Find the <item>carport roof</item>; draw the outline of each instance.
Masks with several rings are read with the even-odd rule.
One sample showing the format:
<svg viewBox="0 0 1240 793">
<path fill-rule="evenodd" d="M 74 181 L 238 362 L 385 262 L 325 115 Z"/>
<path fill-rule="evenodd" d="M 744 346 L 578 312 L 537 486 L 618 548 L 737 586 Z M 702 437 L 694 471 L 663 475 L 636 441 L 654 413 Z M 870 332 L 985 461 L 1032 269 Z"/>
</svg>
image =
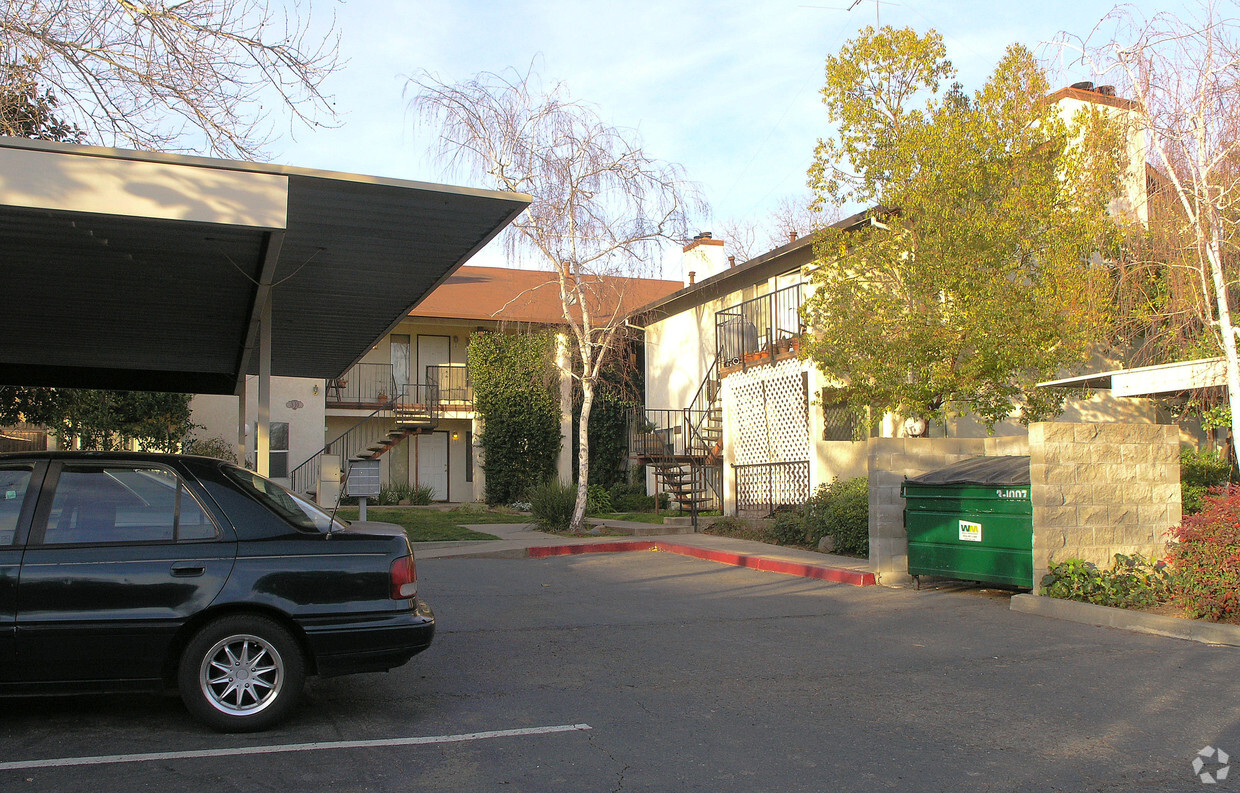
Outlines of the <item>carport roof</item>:
<svg viewBox="0 0 1240 793">
<path fill-rule="evenodd" d="M 1142 397 L 1221 387 L 1227 385 L 1225 360 L 1221 357 L 1141 367 L 1133 369 L 1109 371 L 1039 383 L 1037 387 L 1054 387 L 1111 389 L 1113 396 Z"/>
<path fill-rule="evenodd" d="M 4 297 L 0 328 L 0 384 L 234 394 L 245 375 L 258 373 L 258 319 L 266 295 L 272 295 L 272 375 L 331 379 L 340 375 L 527 206 L 530 196 L 284 166 L 120 150 L 0 137 L 0 244 Z"/>
</svg>

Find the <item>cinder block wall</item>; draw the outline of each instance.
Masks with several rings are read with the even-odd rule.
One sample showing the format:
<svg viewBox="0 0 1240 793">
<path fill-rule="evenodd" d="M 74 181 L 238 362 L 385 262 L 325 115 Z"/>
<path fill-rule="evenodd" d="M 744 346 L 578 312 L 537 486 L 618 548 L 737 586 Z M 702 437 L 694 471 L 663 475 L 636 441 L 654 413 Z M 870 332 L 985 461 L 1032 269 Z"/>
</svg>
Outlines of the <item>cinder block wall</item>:
<svg viewBox="0 0 1240 793">
<path fill-rule="evenodd" d="M 1035 584 L 1045 573 L 1050 562 L 1078 557 L 1109 568 L 1115 553 L 1162 557 L 1170 528 L 1181 521 L 1179 450 L 1180 432 L 1176 426 L 1141 424 L 1102 424 L 1040 423 L 1030 425 L 1031 493 L 1033 504 L 1033 564 Z"/>
<path fill-rule="evenodd" d="M 903 519 L 904 499 L 900 496 L 901 484 L 906 478 L 937 470 L 953 463 L 977 456 L 1029 455 L 1028 439 L 1022 435 L 984 438 L 875 438 L 869 440 L 869 521 L 870 563 L 880 582 L 885 585 L 900 585 L 909 581 L 907 541 Z"/>
</svg>

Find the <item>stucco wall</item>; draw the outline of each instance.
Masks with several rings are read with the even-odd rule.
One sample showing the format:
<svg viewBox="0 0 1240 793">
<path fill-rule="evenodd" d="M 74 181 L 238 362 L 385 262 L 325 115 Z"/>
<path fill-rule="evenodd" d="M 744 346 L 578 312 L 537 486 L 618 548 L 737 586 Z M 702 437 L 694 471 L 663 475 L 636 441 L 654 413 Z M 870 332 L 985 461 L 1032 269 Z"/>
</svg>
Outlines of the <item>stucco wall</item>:
<svg viewBox="0 0 1240 793">
<path fill-rule="evenodd" d="M 646 407 L 652 409 L 679 409 L 688 406 L 705 376 L 707 368 L 714 359 L 714 314 L 722 305 L 716 301 L 652 324 L 645 329 L 645 385 Z"/>
<path fill-rule="evenodd" d="M 308 378 L 271 377 L 270 421 L 289 423 L 289 467 L 290 471 L 323 448 L 325 420 L 324 399 L 325 380 Z M 221 437 L 234 443 L 237 439 L 238 397 L 225 395 L 195 395 L 191 401 L 192 421 L 202 426 L 194 431 L 192 437 L 206 438 Z M 257 420 L 258 378 L 250 375 L 247 379 L 247 406 L 245 423 L 249 428 L 246 438 L 246 457 L 253 462 L 254 454 L 254 430 Z"/>
</svg>

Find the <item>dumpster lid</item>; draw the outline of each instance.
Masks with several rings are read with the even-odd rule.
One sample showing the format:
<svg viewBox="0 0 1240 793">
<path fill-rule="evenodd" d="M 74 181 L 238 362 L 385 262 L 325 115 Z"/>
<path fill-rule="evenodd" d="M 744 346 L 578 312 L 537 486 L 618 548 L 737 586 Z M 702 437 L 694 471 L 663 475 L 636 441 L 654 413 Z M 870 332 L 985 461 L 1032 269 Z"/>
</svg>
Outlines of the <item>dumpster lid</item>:
<svg viewBox="0 0 1240 793">
<path fill-rule="evenodd" d="M 906 483 L 929 485 L 939 484 L 1010 485 L 1030 485 L 1030 456 L 981 456 L 959 462 L 938 470 L 907 479 Z"/>
</svg>

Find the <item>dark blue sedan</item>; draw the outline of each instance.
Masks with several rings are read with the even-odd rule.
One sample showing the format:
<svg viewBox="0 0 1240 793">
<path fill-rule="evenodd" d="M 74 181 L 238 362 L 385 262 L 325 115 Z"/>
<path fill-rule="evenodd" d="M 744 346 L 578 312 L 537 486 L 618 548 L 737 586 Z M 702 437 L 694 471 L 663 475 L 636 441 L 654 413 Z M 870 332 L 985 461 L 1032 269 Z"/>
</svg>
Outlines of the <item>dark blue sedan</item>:
<svg viewBox="0 0 1240 793">
<path fill-rule="evenodd" d="M 403 664 L 430 645 L 436 624 L 430 608 L 418 597 L 414 557 L 405 532 L 389 524 L 340 522 L 299 496 L 251 472 L 211 458 L 133 453 L 48 452 L 0 455 L 0 694 L 40 694 L 95 690 L 157 690 L 176 687 L 190 712 L 217 730 L 238 731 L 265 729 L 287 715 L 296 703 L 306 676 L 386 670 Z"/>
</svg>

